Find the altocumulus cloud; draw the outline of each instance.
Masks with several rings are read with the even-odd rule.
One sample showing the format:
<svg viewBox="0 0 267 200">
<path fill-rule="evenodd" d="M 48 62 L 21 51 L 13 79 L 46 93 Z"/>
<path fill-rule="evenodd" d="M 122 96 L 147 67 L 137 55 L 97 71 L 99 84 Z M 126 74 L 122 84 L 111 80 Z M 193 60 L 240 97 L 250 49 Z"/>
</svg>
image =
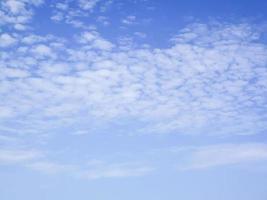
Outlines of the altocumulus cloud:
<svg viewBox="0 0 267 200">
<path fill-rule="evenodd" d="M 53 119 L 53 126 L 65 120 L 71 123 L 83 116 L 83 120 L 99 118 L 114 121 L 124 118 L 136 119 L 146 122 L 146 126 L 138 127 L 139 131 L 165 133 L 175 132 L 182 134 L 254 134 L 265 131 L 266 115 L 260 111 L 266 107 L 266 45 L 258 42 L 259 34 L 253 32 L 251 27 L 247 24 L 210 25 L 204 24 L 193 24 L 184 29 L 173 39 L 175 43 L 169 48 L 162 49 L 144 48 L 137 48 L 125 50 L 113 49 L 116 45 L 104 39 L 96 32 L 86 32 L 76 36 L 76 47 L 69 47 L 67 42 L 59 38 L 53 37 L 19 35 L 13 39 L 21 42 L 12 47 L 1 47 L 6 50 L 1 56 L 1 106 L 6 114 L 1 115 L 1 119 L 5 122 L 25 117 L 25 126 L 29 126 Z M 30 36 L 32 41 L 26 43 L 22 41 L 29 41 Z"/>
</svg>

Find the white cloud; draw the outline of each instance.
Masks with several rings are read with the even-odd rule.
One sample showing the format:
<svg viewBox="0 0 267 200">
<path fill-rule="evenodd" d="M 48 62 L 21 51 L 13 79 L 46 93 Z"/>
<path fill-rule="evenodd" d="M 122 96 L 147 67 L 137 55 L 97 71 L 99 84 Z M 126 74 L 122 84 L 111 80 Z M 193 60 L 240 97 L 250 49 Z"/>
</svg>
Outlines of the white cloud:
<svg viewBox="0 0 267 200">
<path fill-rule="evenodd" d="M 1 150 L 0 151 L 0 164 L 6 164 L 21 163 L 33 160 L 38 158 L 43 155 L 40 152 L 32 150 L 7 150 L 3 149 Z"/>
<path fill-rule="evenodd" d="M 64 14 L 62 13 L 58 13 L 60 12 L 57 13 L 52 16 L 51 15 L 51 20 L 55 21 L 56 22 L 62 21 L 64 18 Z"/>
<path fill-rule="evenodd" d="M 30 73 L 28 71 L 14 68 L 5 68 L 1 69 L 1 71 L 0 77 L 3 76 L 1 77 L 17 78 L 24 78 L 30 76 Z"/>
<path fill-rule="evenodd" d="M 97 21 L 104 25 L 105 26 L 109 25 L 110 23 L 108 18 L 104 16 L 98 16 L 97 19 Z"/>
<path fill-rule="evenodd" d="M 136 32 L 133 34 L 141 38 L 146 38 L 147 35 L 145 33 L 141 32 Z"/>
<path fill-rule="evenodd" d="M 93 179 L 112 178 L 121 178 L 130 177 L 143 176 L 153 172 L 155 169 L 151 167 L 143 166 L 139 164 L 129 163 L 108 163 L 101 161 L 94 162 L 86 165 L 82 164 L 78 165 L 74 165 L 64 164 L 47 161 L 38 160 L 36 161 L 30 162 L 24 165 L 26 167 L 30 169 L 38 171 L 42 173 L 51 174 L 62 174 L 70 176 L 74 178 L 88 179 L 93 180 Z"/>
<path fill-rule="evenodd" d="M 36 35 L 30 34 L 32 35 L 28 35 L 22 38 L 21 42 L 26 44 L 29 45 L 36 43 L 43 42 L 47 41 L 48 39 L 48 37 L 44 37 Z"/>
<path fill-rule="evenodd" d="M 75 164 L 77 165 L 59 163 L 47 160 L 42 157 L 44 157 L 40 152 L 34 151 L 22 151 L 14 150 L 10 151 L 6 150 L 2 150 L 0 153 L 0 164 L 10 165 L 11 164 L 18 164 L 23 167 L 43 173 L 50 174 L 61 174 L 70 176 L 74 178 L 89 179 L 115 178 L 117 178 L 143 176 L 153 172 L 155 168 L 150 167 L 138 164 L 139 163 L 109 163 L 102 161 L 92 161 L 85 164 Z"/>
<path fill-rule="evenodd" d="M 46 45 L 42 44 L 38 44 L 40 45 L 35 46 L 32 51 L 36 54 L 40 56 L 51 56 L 53 55 L 52 52 L 51 48 Z"/>
<path fill-rule="evenodd" d="M 40 6 L 43 2 L 43 0 L 32 0 L 28 1 L 24 0 L 5 0 L 0 2 L 0 17 L 1 19 L 0 24 L 7 25 L 13 27 L 17 30 L 26 30 L 27 26 L 25 26 L 31 19 L 34 13 L 32 8 L 35 7 Z"/>
<path fill-rule="evenodd" d="M 93 45 L 92 46 L 97 49 L 105 50 L 109 50 L 113 48 L 114 45 L 108 41 L 103 39 L 96 39 L 93 43 Z"/>
<path fill-rule="evenodd" d="M 18 24 L 20 23 L 16 24 L 15 23 L 14 27 L 16 30 L 23 31 L 27 29 L 27 26 L 26 26 L 22 24 Z"/>
<path fill-rule="evenodd" d="M 90 42 L 96 40 L 98 37 L 98 33 L 94 32 L 86 32 L 82 34 L 82 36 L 81 41 L 85 43 L 86 42 Z"/>
<path fill-rule="evenodd" d="M 113 4 L 113 0 L 107 0 L 103 2 L 100 8 L 100 11 L 103 13 L 107 11 L 111 6 Z"/>
<path fill-rule="evenodd" d="M 41 172 L 69 174 L 70 176 L 90 179 L 141 176 L 151 173 L 155 168 L 141 163 L 123 162 L 115 158 L 111 161 L 92 161 L 86 164 L 81 160 L 71 160 L 66 163 L 52 160 L 57 158 L 55 151 L 45 156 L 41 151 L 12 149 L 14 144 L 24 147 L 31 145 L 43 148 L 48 148 L 47 142 L 52 138 L 69 137 L 74 140 L 84 139 L 88 137 L 74 137 L 73 135 L 99 134 L 112 131 L 109 127 L 113 126 L 116 134 L 168 134 L 234 135 L 260 134 L 266 132 L 267 84 L 267 66 L 266 44 L 260 40 L 260 34 L 250 23 L 235 24 L 219 23 L 207 24 L 193 23 L 184 28 L 171 40 L 172 44 L 165 48 L 155 48 L 148 46 L 138 46 L 134 40 L 134 36 L 145 38 L 146 34 L 142 32 L 133 32 L 133 37 L 122 36 L 118 44 L 102 36 L 94 24 L 87 26 L 87 18 L 92 15 L 90 19 L 108 25 L 110 19 L 102 15 L 95 17 L 93 11 L 105 12 L 113 1 L 84 0 L 55 2 L 51 19 L 59 23 L 67 23 L 75 28 L 76 37 L 64 39 L 51 35 L 46 36 L 30 33 L 34 28 L 29 22 L 33 19 L 35 7 L 42 5 L 43 0 L 5 0 L 0 2 L 0 25 L 10 32 L 0 34 L 0 47 L 4 49 L 0 56 L 0 142 L 6 146 L 0 150 L 0 164 L 16 165 Z M 265 144 L 254 143 L 244 144 L 222 144 L 184 148 L 182 159 L 178 168 L 188 170 L 242 164 L 256 163 L 267 160 L 267 148 Z M 137 17 L 132 14 L 119 21 L 125 25 L 137 24 Z M 65 151 L 64 156 L 70 156 Z M 81 28 L 81 33 L 77 32 Z"/>
<path fill-rule="evenodd" d="M 186 39 L 177 41 L 172 47 L 164 49 L 138 48 L 119 49 L 115 51 L 110 51 L 116 46 L 105 39 L 96 31 L 84 32 L 78 39 L 78 48 L 65 48 L 64 42 L 59 49 L 50 45 L 57 40 L 53 36 L 49 38 L 31 35 L 21 39 L 27 49 L 20 48 L 15 59 L 7 51 L 3 66 L 23 67 L 24 72 L 30 68 L 31 74 L 36 74 L 43 78 L 27 78 L 21 82 L 12 82 L 12 86 L 16 91 L 12 98 L 7 95 L 3 95 L 2 105 L 7 108 L 14 107 L 15 102 L 28 102 L 22 110 L 18 107 L 17 113 L 23 115 L 27 108 L 39 118 L 53 116 L 58 119 L 70 117 L 74 120 L 82 111 L 87 114 L 83 118 L 91 118 L 114 119 L 126 116 L 145 122 L 143 127 L 136 127 L 146 133 L 210 134 L 253 134 L 260 133 L 266 129 L 264 115 L 258 113 L 255 106 L 262 110 L 266 102 L 264 94 L 266 87 L 265 75 L 267 59 L 265 55 L 265 45 L 258 42 L 254 42 L 255 34 L 251 33 L 250 29 L 244 26 L 225 26 L 206 28 L 206 36 L 212 30 L 207 42 L 205 38 L 196 40 L 196 44 L 190 42 Z M 189 26 L 188 31 L 197 34 L 199 38 L 206 37 L 202 29 Z M 236 34 L 238 27 L 241 31 L 250 33 Z M 28 96 L 21 96 L 21 91 L 27 91 Z M 29 105 L 36 105 L 35 110 Z M 229 29 L 233 29 L 234 33 L 230 33 Z M 227 34 L 223 30 L 227 28 Z M 33 43 L 39 43 L 32 47 Z M 57 102 L 63 102 L 60 106 Z M 45 55 L 46 61 L 42 60 Z M 6 85 L 11 83 L 7 80 Z M 2 79 L 6 78 L 2 74 Z"/>
<path fill-rule="evenodd" d="M 114 46 L 115 45 L 100 36 L 98 32 L 94 31 L 92 32 L 84 32 L 81 36 L 79 40 L 81 42 L 85 44 L 87 43 L 93 48 L 103 50 L 111 50 Z"/>
<path fill-rule="evenodd" d="M 36 161 L 38 162 L 33 162 L 29 164 L 26 165 L 26 167 L 27 167 L 34 170 L 45 173 L 49 174 L 53 174 L 60 173 L 70 174 L 74 171 L 76 170 L 76 166 L 70 165 L 58 164 L 53 162 L 45 161 Z"/>
<path fill-rule="evenodd" d="M 14 14 L 18 14 L 20 11 L 25 9 L 25 5 L 24 2 L 15 0 L 7 0 L 5 5 L 6 5 L 9 10 Z"/>
<path fill-rule="evenodd" d="M 14 117 L 14 110 L 12 108 L 8 108 L 4 106 L 0 106 L 0 119 L 3 118 L 9 118 Z"/>
<path fill-rule="evenodd" d="M 90 16 L 92 20 L 93 18 L 91 16 L 98 8 L 98 4 L 100 12 L 102 12 L 113 2 L 111 1 L 89 0 L 78 0 L 76 1 L 66 1 L 59 3 L 55 3 L 53 7 L 54 8 L 53 13 L 53 15 L 49 18 L 52 20 L 57 23 L 63 23 L 71 25 L 71 26 L 79 29 L 88 30 L 95 30 L 96 26 L 92 24 L 88 26 L 87 20 Z M 106 17 L 102 16 L 96 17 L 96 21 L 100 22 L 104 25 L 108 25 L 109 23 Z"/>
<path fill-rule="evenodd" d="M 34 5 L 35 6 L 39 6 L 43 4 L 45 0 L 28 0 L 30 1 L 26 1 Z"/>
<path fill-rule="evenodd" d="M 89 169 L 81 172 L 79 175 L 81 178 L 88 179 L 110 178 L 119 178 L 128 177 L 143 176 L 148 174 L 155 170 L 154 168 L 150 167 L 137 165 L 135 164 L 127 163 L 113 164 L 97 163 L 94 167 L 93 169 Z"/>
<path fill-rule="evenodd" d="M 100 0 L 79 0 L 79 5 L 82 9 L 92 11 L 95 7 L 99 1 Z"/>
<path fill-rule="evenodd" d="M 77 130 L 79 131 L 75 131 L 70 134 L 74 135 L 87 135 L 91 132 L 88 130 Z"/>
<path fill-rule="evenodd" d="M 16 43 L 17 39 L 12 36 L 6 33 L 4 33 L 0 35 L 0 47 L 8 47 Z"/>
<path fill-rule="evenodd" d="M 228 165 L 232 165 L 248 163 L 254 163 L 258 161 L 267 161 L 267 145 L 259 143 L 247 143 L 243 144 L 223 144 L 192 148 L 191 153 L 190 150 L 187 154 L 186 162 L 177 168 L 184 170 L 205 169 L 207 168 L 223 166 Z"/>
<path fill-rule="evenodd" d="M 123 18 L 121 21 L 122 23 L 128 25 L 135 24 L 136 22 L 136 16 L 132 15 L 127 16 L 124 20 Z"/>
<path fill-rule="evenodd" d="M 66 3 L 58 3 L 54 6 L 60 10 L 68 10 L 69 9 L 69 5 Z"/>
</svg>

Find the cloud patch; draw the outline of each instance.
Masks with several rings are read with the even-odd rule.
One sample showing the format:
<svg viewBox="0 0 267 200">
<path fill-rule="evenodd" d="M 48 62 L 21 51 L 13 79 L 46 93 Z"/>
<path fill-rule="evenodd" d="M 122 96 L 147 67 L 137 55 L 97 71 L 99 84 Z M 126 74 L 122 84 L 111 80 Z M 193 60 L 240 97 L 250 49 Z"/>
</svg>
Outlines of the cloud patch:
<svg viewBox="0 0 267 200">
<path fill-rule="evenodd" d="M 265 144 L 257 143 L 249 143 L 247 144 L 224 144 L 212 145 L 200 147 L 192 147 L 186 155 L 185 162 L 179 166 L 179 170 L 197 170 L 206 169 L 230 165 L 251 164 L 256 162 L 267 161 L 267 147 Z"/>
<path fill-rule="evenodd" d="M 253 33 L 249 25 L 242 24 L 232 25 L 212 25 L 194 24 L 187 27 L 176 37 L 175 42 L 171 47 L 163 49 L 141 48 L 120 49 L 119 44 L 115 44 L 105 39 L 96 31 L 86 32 L 76 36 L 77 43 L 72 47 L 68 47 L 68 43 L 50 36 L 48 40 L 34 36 L 24 37 L 20 48 L 7 51 L 1 61 L 5 73 L 1 75 L 2 86 L 0 91 L 1 105 L 6 110 L 17 110 L 12 117 L 24 116 L 35 121 L 45 121 L 54 117 L 53 123 L 63 124 L 59 121 L 68 120 L 74 122 L 82 116 L 85 120 L 102 118 L 103 122 L 110 121 L 115 121 L 126 118 L 142 122 L 136 128 L 136 133 L 214 134 L 243 135 L 263 133 L 266 129 L 266 116 L 263 112 L 266 108 L 266 96 L 267 90 L 266 77 L 267 73 L 266 68 L 267 58 L 266 53 L 266 45 L 257 40 L 257 33 Z M 12 72 L 15 79 L 9 79 Z M 30 44 L 43 41 L 33 46 Z M 189 33 L 195 37 L 185 36 Z M 9 93 L 12 87 L 13 93 Z"/>
</svg>

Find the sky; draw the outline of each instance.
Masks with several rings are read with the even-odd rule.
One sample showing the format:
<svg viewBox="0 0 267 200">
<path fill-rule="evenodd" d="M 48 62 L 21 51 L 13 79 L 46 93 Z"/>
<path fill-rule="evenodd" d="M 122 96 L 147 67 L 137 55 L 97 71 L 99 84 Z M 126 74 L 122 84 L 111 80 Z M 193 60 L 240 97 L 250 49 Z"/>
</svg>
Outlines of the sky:
<svg viewBox="0 0 267 200">
<path fill-rule="evenodd" d="M 7 200 L 138 200 L 267 200 L 267 12 L 267 1 L 261 0 L 74 0 L 0 0 L 0 200 Z"/>
</svg>

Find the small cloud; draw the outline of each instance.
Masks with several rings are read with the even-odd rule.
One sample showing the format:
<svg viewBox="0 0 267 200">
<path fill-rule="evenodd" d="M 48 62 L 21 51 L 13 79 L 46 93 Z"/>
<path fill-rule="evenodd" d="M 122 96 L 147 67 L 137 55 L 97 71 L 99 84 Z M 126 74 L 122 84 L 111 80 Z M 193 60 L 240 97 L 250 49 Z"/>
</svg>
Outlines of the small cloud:
<svg viewBox="0 0 267 200">
<path fill-rule="evenodd" d="M 88 135 L 89 133 L 89 131 L 87 130 L 78 130 L 80 131 L 75 131 L 70 134 L 74 135 Z"/>
<path fill-rule="evenodd" d="M 132 15 L 127 16 L 124 20 L 123 18 L 121 22 L 124 24 L 129 25 L 137 23 L 136 22 L 136 16 Z"/>
<path fill-rule="evenodd" d="M 22 24 L 18 24 L 20 23 L 16 24 L 15 23 L 14 27 L 16 30 L 23 31 L 27 29 L 27 26 L 26 26 Z"/>
<path fill-rule="evenodd" d="M 110 23 L 108 20 L 108 18 L 104 16 L 99 16 L 98 18 L 97 16 L 97 21 L 104 25 L 104 26 L 108 26 Z"/>
<path fill-rule="evenodd" d="M 140 32 L 135 32 L 134 35 L 139 37 L 142 38 L 146 38 L 147 37 L 146 33 Z"/>
<path fill-rule="evenodd" d="M 94 31 L 90 32 L 84 32 L 81 36 L 79 40 L 80 42 L 88 45 L 95 49 L 105 50 L 109 50 L 113 48 L 114 46 L 115 45 L 100 36 L 98 32 Z"/>
<path fill-rule="evenodd" d="M 64 18 L 64 14 L 60 12 L 56 12 L 53 16 L 52 15 L 50 19 L 56 22 L 59 22 L 63 20 Z"/>
<path fill-rule="evenodd" d="M 69 6 L 67 3 L 57 3 L 55 6 L 57 9 L 65 11 L 68 10 Z"/>
<path fill-rule="evenodd" d="M 52 56 L 52 51 L 50 47 L 46 45 L 42 44 L 35 46 L 32 51 L 34 51 L 32 52 L 40 56 Z"/>
<path fill-rule="evenodd" d="M 83 10 L 87 10 L 92 11 L 99 1 L 100 0 L 79 0 L 79 5 Z"/>
<path fill-rule="evenodd" d="M 17 42 L 16 38 L 6 33 L 4 33 L 0 35 L 0 47 L 7 47 L 11 46 Z"/>
<path fill-rule="evenodd" d="M 259 143 L 249 143 L 247 144 L 224 144 L 212 145 L 201 147 L 196 147 L 194 148 L 190 147 L 189 152 L 186 154 L 185 163 L 178 167 L 180 168 L 178 169 L 185 170 L 203 169 L 222 166 L 228 165 L 232 165 L 244 163 L 250 163 L 267 160 L 267 145 Z"/>
<path fill-rule="evenodd" d="M 28 168 L 42 172 L 49 174 L 62 173 L 69 173 L 76 170 L 76 166 L 69 165 L 59 164 L 53 162 L 45 161 L 37 161 L 39 162 L 34 162 L 27 165 Z"/>
<path fill-rule="evenodd" d="M 80 175 L 81 178 L 90 179 L 110 178 L 117 178 L 130 177 L 143 176 L 148 174 L 155 170 L 154 168 L 145 166 L 142 166 L 130 163 L 109 164 L 103 163 L 98 163 L 93 167 L 95 167 L 88 170 L 84 170 Z"/>
<path fill-rule="evenodd" d="M 29 161 L 31 161 L 35 159 L 39 158 L 43 155 L 38 151 L 32 150 L 6 150 L 2 149 L 1 151 L 0 149 L 0 164 L 6 164 L 23 163 Z"/>
</svg>

